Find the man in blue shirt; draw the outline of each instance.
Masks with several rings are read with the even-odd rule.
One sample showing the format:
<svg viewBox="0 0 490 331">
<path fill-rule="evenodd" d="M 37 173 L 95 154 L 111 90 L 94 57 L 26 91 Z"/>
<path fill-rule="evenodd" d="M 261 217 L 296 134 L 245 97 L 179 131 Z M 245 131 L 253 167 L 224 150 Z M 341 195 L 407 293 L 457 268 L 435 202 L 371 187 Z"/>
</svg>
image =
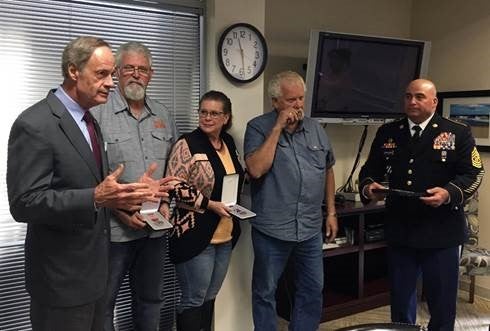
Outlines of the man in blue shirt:
<svg viewBox="0 0 490 331">
<path fill-rule="evenodd" d="M 269 83 L 268 88 L 274 110 L 251 120 L 248 124 L 245 135 L 244 150 L 247 170 L 252 178 L 252 209 L 258 215 L 252 222 L 252 239 L 255 257 L 253 270 L 252 291 L 253 314 L 255 330 L 276 330 L 275 294 L 278 281 L 290 257 L 294 258 L 296 289 L 291 320 L 290 330 L 317 330 L 321 315 L 323 280 L 322 225 L 324 217 L 321 208 L 324 198 L 327 207 L 326 220 L 326 233 L 329 240 L 333 240 L 337 232 L 337 223 L 334 200 L 335 186 L 333 168 L 335 161 L 331 146 L 323 128 L 315 121 L 303 115 L 305 87 L 302 77 L 295 72 L 288 71 L 277 74 Z"/>
</svg>

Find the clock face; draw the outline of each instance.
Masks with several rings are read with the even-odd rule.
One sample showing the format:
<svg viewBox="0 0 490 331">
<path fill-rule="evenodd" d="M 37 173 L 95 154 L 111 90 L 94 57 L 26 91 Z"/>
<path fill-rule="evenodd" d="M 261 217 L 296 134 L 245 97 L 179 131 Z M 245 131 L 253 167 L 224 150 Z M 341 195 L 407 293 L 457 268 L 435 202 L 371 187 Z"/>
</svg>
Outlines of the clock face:
<svg viewBox="0 0 490 331">
<path fill-rule="evenodd" d="M 258 78 L 265 68 L 267 60 L 267 48 L 265 40 L 261 33 L 256 28 L 249 24 L 243 23 L 239 23 L 231 26 L 224 31 L 218 44 L 218 60 L 223 73 L 230 79 L 237 82 L 250 82 Z"/>
</svg>

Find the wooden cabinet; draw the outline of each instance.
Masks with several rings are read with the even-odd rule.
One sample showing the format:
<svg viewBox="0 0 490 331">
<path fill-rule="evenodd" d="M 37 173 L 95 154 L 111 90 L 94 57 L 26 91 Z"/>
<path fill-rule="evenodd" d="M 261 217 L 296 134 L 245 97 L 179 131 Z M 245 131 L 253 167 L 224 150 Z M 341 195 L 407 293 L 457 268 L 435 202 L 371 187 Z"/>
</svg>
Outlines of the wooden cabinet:
<svg viewBox="0 0 490 331">
<path fill-rule="evenodd" d="M 384 205 L 363 206 L 360 202 L 348 202 L 342 207 L 337 207 L 339 230 L 338 237 L 346 237 L 348 242 L 336 248 L 324 250 L 324 282 L 322 322 L 338 318 L 366 310 L 389 304 L 389 287 L 387 275 L 386 250 L 386 244 L 382 236 L 384 221 Z M 280 281 L 276 295 L 277 299 L 277 309 L 279 316 L 289 320 L 290 310 L 294 296 L 294 285 L 293 281 L 294 275 L 293 264 L 289 263 Z"/>
</svg>

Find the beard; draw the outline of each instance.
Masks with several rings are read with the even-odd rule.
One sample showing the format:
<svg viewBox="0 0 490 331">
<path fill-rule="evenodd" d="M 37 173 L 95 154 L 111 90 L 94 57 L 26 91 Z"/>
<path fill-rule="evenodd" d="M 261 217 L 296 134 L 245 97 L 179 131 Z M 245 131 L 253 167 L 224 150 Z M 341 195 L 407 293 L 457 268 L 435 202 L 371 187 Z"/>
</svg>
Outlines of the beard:
<svg viewBox="0 0 490 331">
<path fill-rule="evenodd" d="M 124 87 L 124 92 L 127 99 L 134 101 L 139 101 L 144 99 L 146 91 L 145 87 L 137 83 L 133 82 L 130 83 Z"/>
</svg>

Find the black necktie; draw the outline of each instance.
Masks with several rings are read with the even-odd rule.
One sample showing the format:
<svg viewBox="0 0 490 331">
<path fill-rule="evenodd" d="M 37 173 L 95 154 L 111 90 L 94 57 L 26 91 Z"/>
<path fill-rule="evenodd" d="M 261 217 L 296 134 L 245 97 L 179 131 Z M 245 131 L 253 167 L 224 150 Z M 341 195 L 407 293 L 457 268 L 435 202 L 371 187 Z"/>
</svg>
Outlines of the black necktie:
<svg viewBox="0 0 490 331">
<path fill-rule="evenodd" d="M 92 151 L 97 165 L 101 170 L 102 164 L 101 153 L 100 148 L 97 137 L 94 121 L 95 121 L 93 117 L 90 113 L 89 111 L 86 111 L 82 119 L 82 120 L 86 122 L 87 129 L 89 133 L 91 143 L 92 147 Z"/>
<path fill-rule="evenodd" d="M 420 131 L 422 130 L 420 126 L 416 125 L 412 127 L 412 130 L 415 131 L 411 138 L 412 142 L 413 143 L 417 143 L 419 141 L 420 137 Z"/>
</svg>

